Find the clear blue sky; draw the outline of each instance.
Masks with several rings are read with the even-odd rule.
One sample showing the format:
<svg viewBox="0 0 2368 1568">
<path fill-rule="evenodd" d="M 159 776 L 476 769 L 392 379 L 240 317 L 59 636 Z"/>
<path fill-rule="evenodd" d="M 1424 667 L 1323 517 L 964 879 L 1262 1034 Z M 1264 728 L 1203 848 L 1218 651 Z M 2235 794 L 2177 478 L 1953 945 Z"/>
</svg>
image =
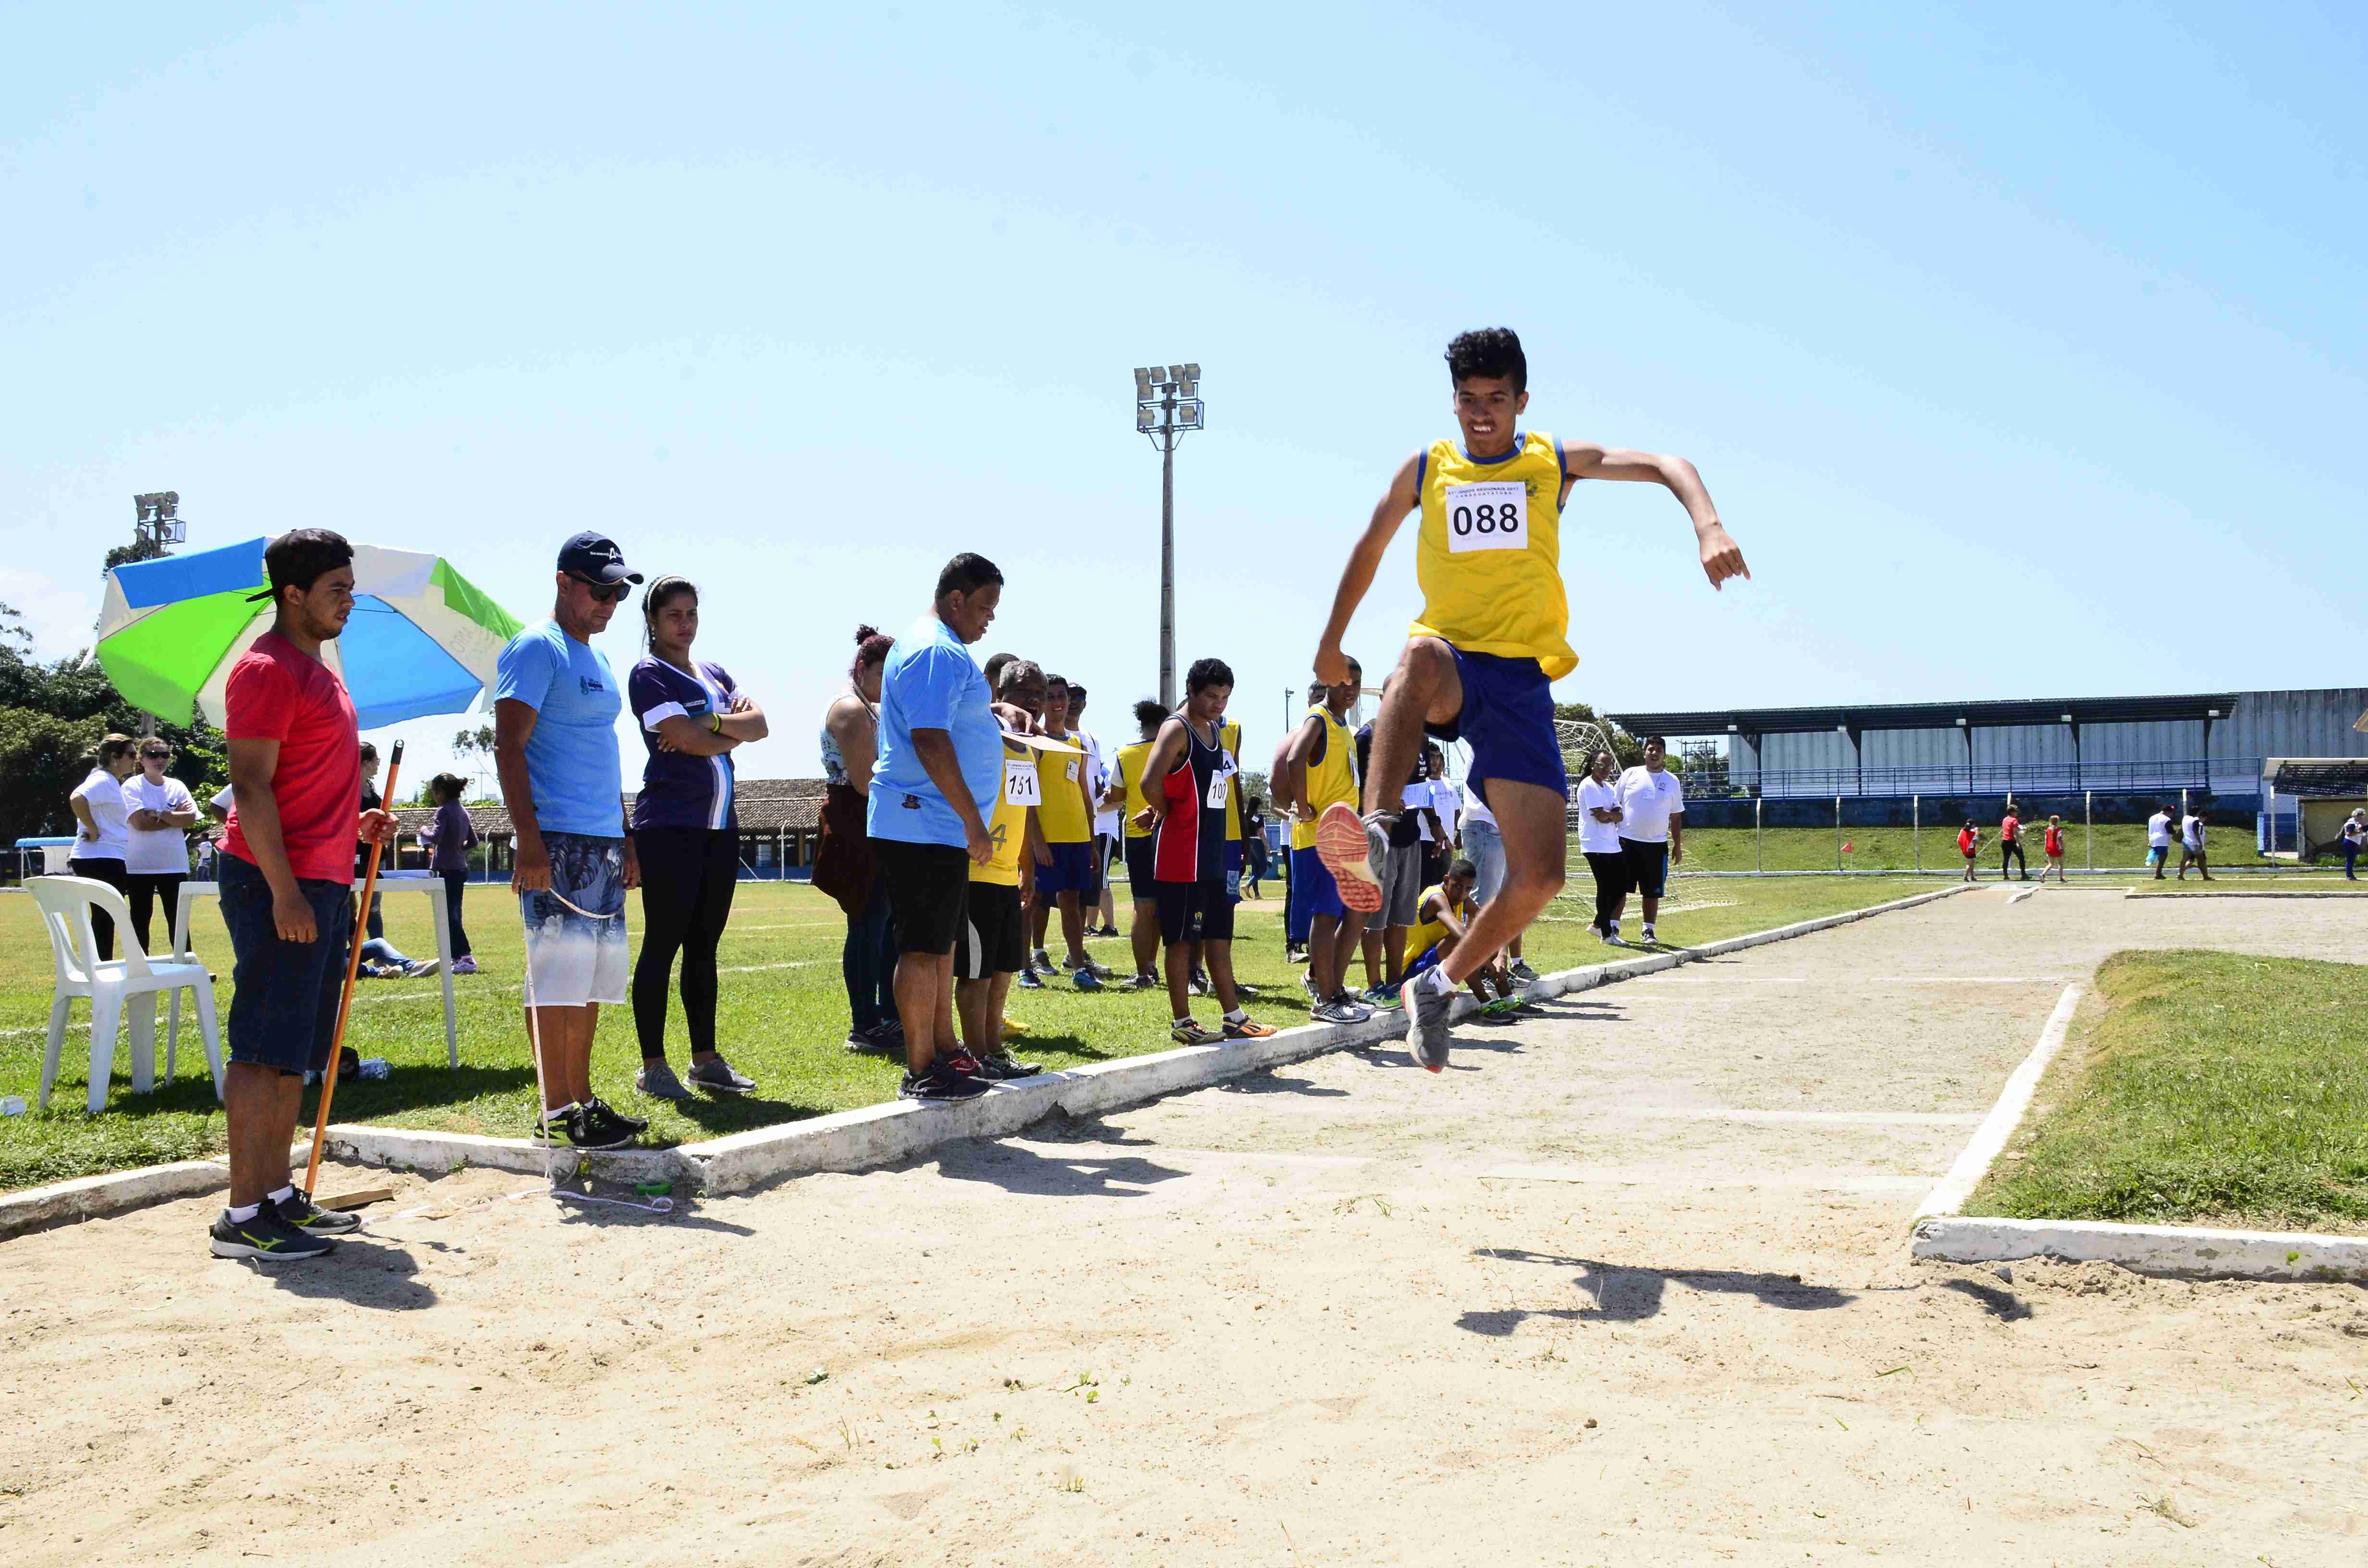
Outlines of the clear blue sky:
<svg viewBox="0 0 2368 1568">
<path fill-rule="evenodd" d="M 133 491 L 177 488 L 198 547 L 309 524 L 443 551 L 522 617 L 547 608 L 550 552 L 575 528 L 608 528 L 638 564 L 701 582 L 710 655 L 769 706 L 776 738 L 742 756 L 746 777 L 814 773 L 812 733 L 864 619 L 903 626 L 952 551 L 983 550 L 1011 579 L 991 639 L 1092 684 L 1105 734 L 1156 678 L 1157 460 L 1130 426 L 1133 364 L 1200 360 L 1212 427 L 1179 454 L 1179 657 L 1226 656 L 1256 759 L 1272 744 L 1284 686 L 1301 681 L 1345 550 L 1397 460 L 1451 428 L 1440 348 L 1462 327 L 1510 324 L 1529 346 L 1535 428 L 1692 457 L 1756 574 L 1721 596 L 1701 581 L 1681 510 L 1657 489 L 1582 485 L 1564 537 L 1581 666 L 1557 691 L 1603 707 L 2000 697 L 2357 683 L 2368 298 L 2368 25 L 2352 6 L 1178 6 L 900 8 L 280 7 L 257 21 L 190 6 L 20 9 L 0 70 L 1 596 L 23 604 L 52 655 L 96 613 L 99 551 L 127 535 Z M 1349 642 L 1378 679 L 1416 604 L 1406 533 Z"/>
</svg>

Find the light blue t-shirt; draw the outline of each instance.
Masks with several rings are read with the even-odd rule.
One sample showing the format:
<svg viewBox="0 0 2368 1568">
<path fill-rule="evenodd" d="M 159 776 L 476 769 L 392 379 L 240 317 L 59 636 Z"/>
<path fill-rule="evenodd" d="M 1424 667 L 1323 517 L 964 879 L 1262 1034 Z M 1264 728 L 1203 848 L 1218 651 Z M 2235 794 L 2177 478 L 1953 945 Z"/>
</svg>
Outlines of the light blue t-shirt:
<svg viewBox="0 0 2368 1568">
<path fill-rule="evenodd" d="M 915 728 L 948 731 L 961 772 L 983 820 L 992 814 L 1003 778 L 1003 744 L 984 674 L 964 644 L 932 613 L 909 627 L 893 644 L 882 670 L 878 731 L 878 759 L 868 799 L 868 834 L 878 838 L 962 847 L 965 843 L 961 819 L 928 777 L 911 743 Z"/>
<path fill-rule="evenodd" d="M 614 726 L 622 709 L 623 694 L 604 656 L 589 645 L 574 640 L 552 621 L 527 626 L 506 645 L 498 659 L 495 699 L 514 699 L 535 710 L 540 717 L 524 750 L 536 815 L 541 830 L 615 838 L 622 835 L 620 753 Z"/>
</svg>

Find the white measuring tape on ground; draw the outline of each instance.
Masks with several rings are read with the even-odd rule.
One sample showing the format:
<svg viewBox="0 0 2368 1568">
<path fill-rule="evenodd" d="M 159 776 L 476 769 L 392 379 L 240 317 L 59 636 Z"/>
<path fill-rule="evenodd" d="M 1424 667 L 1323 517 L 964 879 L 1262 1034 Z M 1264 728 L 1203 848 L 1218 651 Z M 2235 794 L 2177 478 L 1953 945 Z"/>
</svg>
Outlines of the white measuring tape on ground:
<svg viewBox="0 0 2368 1568">
<path fill-rule="evenodd" d="M 533 953 L 530 942 L 525 956 L 523 987 L 536 1074 L 539 1125 L 545 1159 L 546 1180 L 552 1196 L 576 1201 L 624 1207 L 653 1213 L 671 1213 L 674 1205 L 670 1197 L 658 1196 L 646 1202 L 601 1197 L 586 1192 L 571 1191 L 562 1186 L 555 1173 L 555 1148 L 552 1137 L 541 1053 L 539 1017 L 533 992 Z M 540 889 L 566 908 L 590 920 L 622 919 L 622 908 L 613 914 L 600 915 L 581 908 L 552 888 Z M 598 1151 L 578 1150 L 575 1175 L 585 1175 L 585 1157 Z"/>
</svg>

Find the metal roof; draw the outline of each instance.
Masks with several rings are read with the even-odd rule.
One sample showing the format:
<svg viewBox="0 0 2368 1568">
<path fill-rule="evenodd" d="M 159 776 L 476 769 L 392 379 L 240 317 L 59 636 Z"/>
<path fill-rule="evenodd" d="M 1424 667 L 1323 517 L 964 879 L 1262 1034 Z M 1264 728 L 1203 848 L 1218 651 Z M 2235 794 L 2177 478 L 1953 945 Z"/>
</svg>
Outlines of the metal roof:
<svg viewBox="0 0 2368 1568">
<path fill-rule="evenodd" d="M 2368 758 L 2302 758 L 2271 757 L 2263 759 L 2262 777 L 2281 795 L 2325 798 L 2356 798 L 2368 794 Z"/>
<path fill-rule="evenodd" d="M 2190 722 L 2228 718 L 2236 709 L 2237 693 L 2183 695 L 1717 710 L 1685 711 L 1618 710 L 1606 715 L 1632 733 L 1679 736 L 1830 733 L 1846 728 L 1854 731 L 1948 729 L 2020 726 L 2054 726 L 2069 722 L 2080 724 Z"/>
</svg>

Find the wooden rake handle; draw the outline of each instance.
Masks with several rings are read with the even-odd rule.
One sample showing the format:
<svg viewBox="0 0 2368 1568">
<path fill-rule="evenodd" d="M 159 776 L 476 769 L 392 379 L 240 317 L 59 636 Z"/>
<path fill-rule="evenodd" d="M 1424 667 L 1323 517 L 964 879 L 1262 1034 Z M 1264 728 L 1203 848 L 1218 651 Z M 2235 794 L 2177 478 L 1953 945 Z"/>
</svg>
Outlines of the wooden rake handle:
<svg viewBox="0 0 2368 1568">
<path fill-rule="evenodd" d="M 309 1198 L 315 1188 L 347 1028 L 356 989 L 368 911 L 374 893 L 385 836 L 370 844 L 366 861 L 364 881 L 349 945 L 348 963 L 316 1115 L 316 1119 L 302 1190 Z M 395 798 L 404 743 L 398 739 L 392 746 L 384 789 L 381 794 L 382 802 Z"/>
</svg>

